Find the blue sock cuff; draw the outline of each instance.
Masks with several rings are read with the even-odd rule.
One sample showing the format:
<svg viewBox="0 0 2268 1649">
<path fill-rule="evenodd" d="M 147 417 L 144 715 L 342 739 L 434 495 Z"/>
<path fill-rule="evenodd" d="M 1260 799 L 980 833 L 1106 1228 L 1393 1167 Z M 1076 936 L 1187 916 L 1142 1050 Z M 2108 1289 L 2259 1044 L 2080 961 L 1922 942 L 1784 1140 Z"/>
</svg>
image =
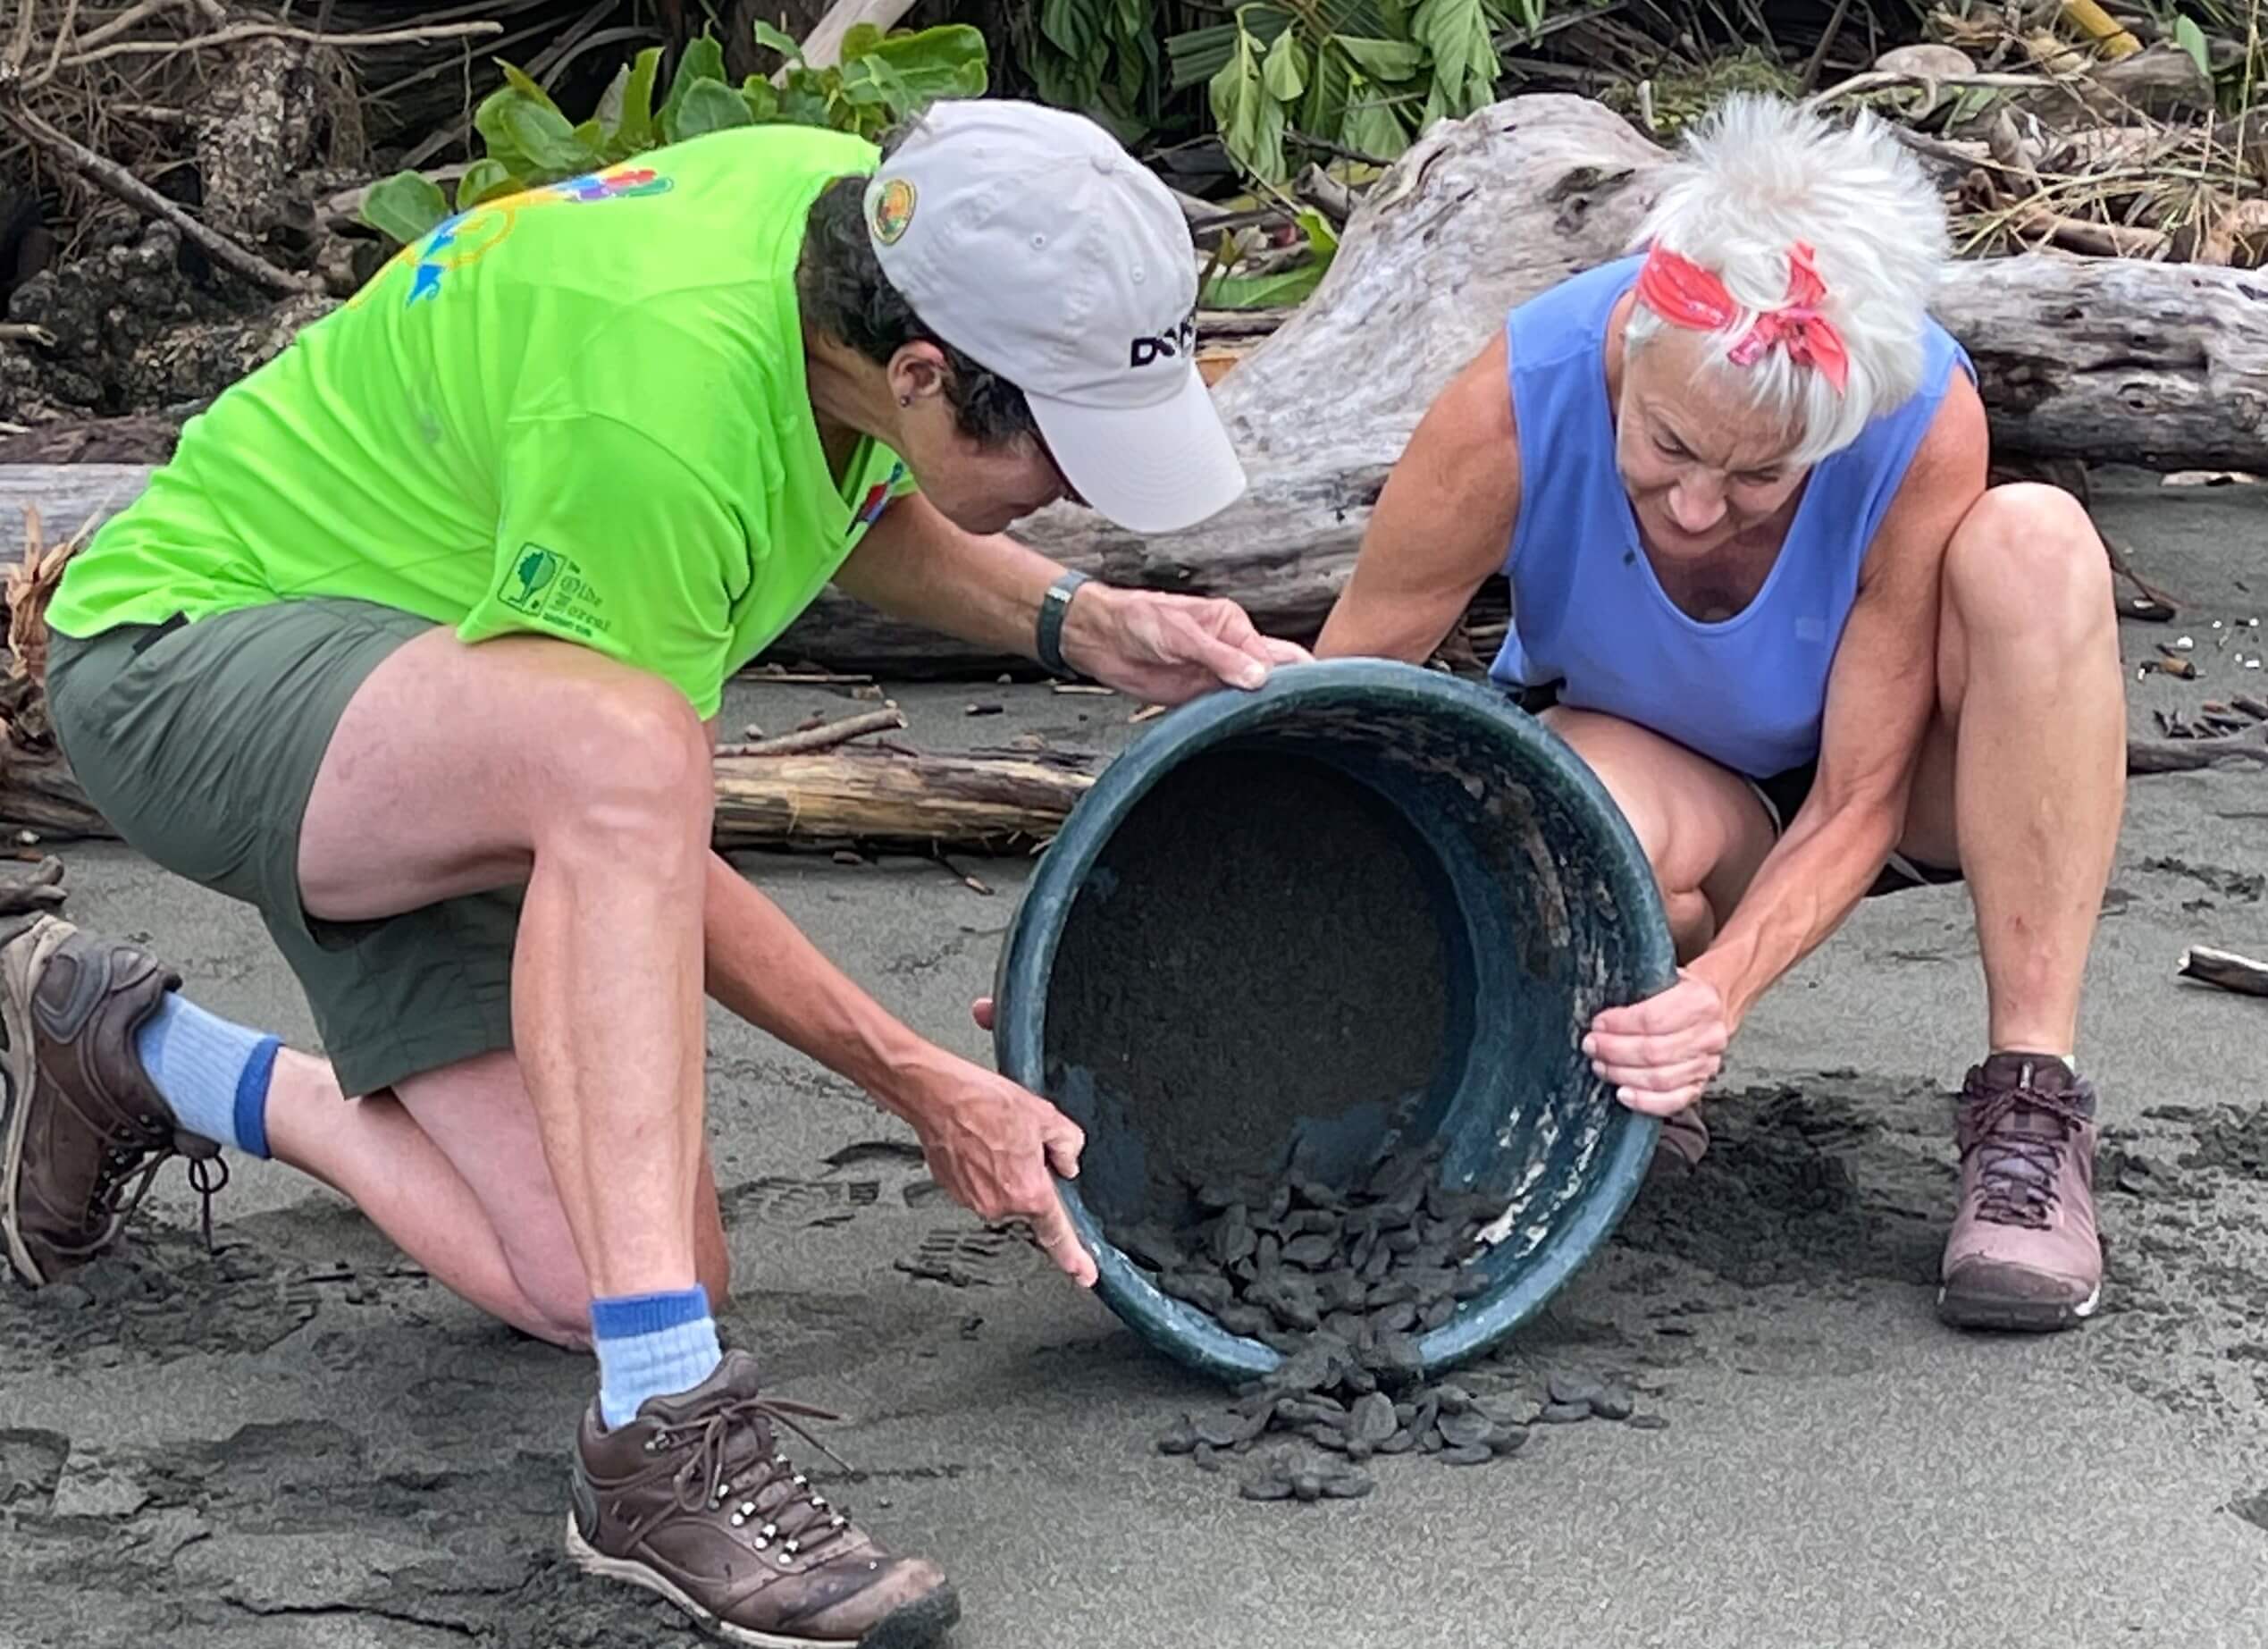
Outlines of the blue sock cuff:
<svg viewBox="0 0 2268 1649">
<path fill-rule="evenodd" d="M 271 1157 L 265 1123 L 267 1098 L 276 1059 L 281 1046 L 281 1039 L 272 1036 L 264 1039 L 253 1052 L 238 1081 L 233 1101 L 233 1115 L 237 1142 L 243 1150 L 263 1159 Z"/>
<path fill-rule="evenodd" d="M 590 1308 L 593 1335 L 601 1339 L 620 1339 L 658 1333 L 702 1321 L 712 1314 L 704 1286 L 695 1285 L 690 1289 L 592 1300 Z"/>
</svg>

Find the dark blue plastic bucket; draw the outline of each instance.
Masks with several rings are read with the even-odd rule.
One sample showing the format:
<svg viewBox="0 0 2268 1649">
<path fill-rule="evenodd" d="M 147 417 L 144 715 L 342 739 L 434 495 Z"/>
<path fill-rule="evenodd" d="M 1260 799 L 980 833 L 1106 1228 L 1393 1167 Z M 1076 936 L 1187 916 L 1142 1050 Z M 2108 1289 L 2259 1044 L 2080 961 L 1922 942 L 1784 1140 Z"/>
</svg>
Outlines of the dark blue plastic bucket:
<svg viewBox="0 0 2268 1649">
<path fill-rule="evenodd" d="M 1001 1071 L 1064 1108 L 1088 1135 L 1079 1181 L 1062 1187 L 1066 1207 L 1099 1267 L 1099 1296 L 1147 1341 L 1188 1365 L 1231 1381 L 1268 1371 L 1280 1354 L 1162 1291 L 1105 1237 L 1105 1224 L 1140 1217 L 1157 1182 L 1274 1168 L 1342 1182 L 1398 1144 L 1439 1142 L 1443 1181 L 1504 1199 L 1482 1267 L 1491 1286 L 1418 1342 L 1429 1370 L 1451 1367 L 1502 1341 L 1534 1315 L 1609 1235 L 1645 1175 L 1659 1125 L 1617 1104 L 1579 1051 L 1583 1031 L 1599 1009 L 1650 996 L 1675 980 L 1672 946 L 1656 885 L 1639 844 L 1598 781 L 1561 740 L 1494 689 L 1391 661 L 1337 660 L 1280 670 L 1258 693 L 1219 692 L 1164 716 L 1102 774 L 1046 851 L 1021 901 L 999 962 L 994 1038 Z"/>
</svg>

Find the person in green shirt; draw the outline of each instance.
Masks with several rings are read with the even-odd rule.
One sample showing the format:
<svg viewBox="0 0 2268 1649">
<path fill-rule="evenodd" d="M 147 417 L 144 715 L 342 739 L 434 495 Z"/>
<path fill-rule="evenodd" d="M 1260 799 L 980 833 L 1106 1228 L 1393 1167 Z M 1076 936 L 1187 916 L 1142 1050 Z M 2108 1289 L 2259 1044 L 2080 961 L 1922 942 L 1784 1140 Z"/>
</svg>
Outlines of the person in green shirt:
<svg viewBox="0 0 2268 1649">
<path fill-rule="evenodd" d="M 1303 650 L 1259 634 L 1237 606 L 1085 581 L 1003 534 L 1019 517 L 1068 498 L 1140 534 L 1192 526 L 1239 495 L 1244 476 L 1192 359 L 1197 274 L 1185 221 L 1169 192 L 1092 122 L 1026 103 L 942 103 L 882 143 L 776 125 L 718 133 L 453 215 L 185 428 L 175 457 L 71 564 L 50 609 L 49 696 L 59 739 L 93 800 L 128 842 L 172 871 L 256 906 L 310 1001 L 323 1057 L 203 1011 L 147 950 L 42 916 L 0 946 L 9 1073 L 0 1155 L 0 1224 L 14 1271 L 38 1287 L 105 1250 L 154 1170 L 175 1153 L 211 1188 L 225 1148 L 288 1162 L 345 1193 L 440 1282 L 524 1332 L 597 1352 L 600 1392 L 578 1427 L 566 1542 L 584 1568 L 651 1588 L 735 1642 L 908 1649 L 944 1631 L 959 1605 L 935 1563 L 886 1552 L 794 1471 L 776 1423 L 797 1413 L 716 1336 L 727 1261 L 701 1120 L 704 995 L 856 1082 L 916 1131 L 940 1183 L 984 1218 L 1024 1218 L 1064 1273 L 1094 1280 L 1051 1177 L 1077 1173 L 1081 1132 L 1042 1098 L 918 1037 L 864 993 L 710 846 L 714 728 L 723 686 L 831 585 L 895 616 L 1163 703 L 1256 685 Z"/>
</svg>

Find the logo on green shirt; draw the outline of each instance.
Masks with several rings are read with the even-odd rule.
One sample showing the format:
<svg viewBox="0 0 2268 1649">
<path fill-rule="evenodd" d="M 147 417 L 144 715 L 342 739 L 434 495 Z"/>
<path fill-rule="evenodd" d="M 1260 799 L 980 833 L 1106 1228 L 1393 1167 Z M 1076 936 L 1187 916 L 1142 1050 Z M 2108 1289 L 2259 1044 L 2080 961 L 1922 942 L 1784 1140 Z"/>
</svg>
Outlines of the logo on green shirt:
<svg viewBox="0 0 2268 1649">
<path fill-rule="evenodd" d="M 601 593 L 573 558 L 528 542 L 508 564 L 496 592 L 500 603 L 548 632 L 588 642 L 610 632 L 613 627 Z"/>
<path fill-rule="evenodd" d="M 565 562 L 559 554 L 531 544 L 525 545 L 507 575 L 499 594 L 506 605 L 525 613 L 534 614 L 542 612 L 544 593 L 555 582 Z"/>
</svg>

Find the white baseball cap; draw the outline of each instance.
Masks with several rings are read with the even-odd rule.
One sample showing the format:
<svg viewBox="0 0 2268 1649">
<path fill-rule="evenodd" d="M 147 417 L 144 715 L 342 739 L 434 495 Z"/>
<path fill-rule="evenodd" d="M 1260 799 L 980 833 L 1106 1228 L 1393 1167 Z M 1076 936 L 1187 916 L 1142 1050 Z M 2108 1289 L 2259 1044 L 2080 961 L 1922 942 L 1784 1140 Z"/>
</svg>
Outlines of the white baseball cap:
<svg viewBox="0 0 2268 1649">
<path fill-rule="evenodd" d="M 1025 391 L 1049 450 L 1074 490 L 1097 511 L 1132 533 L 1165 533 L 1194 526 L 1233 502 L 1246 488 L 1244 473 L 1194 360 L 1197 273 L 1188 222 L 1168 189 L 1095 122 L 1073 114 L 1013 99 L 955 99 L 933 104 L 870 180 L 865 198 L 867 224 L 883 273 L 936 335 Z"/>
</svg>

